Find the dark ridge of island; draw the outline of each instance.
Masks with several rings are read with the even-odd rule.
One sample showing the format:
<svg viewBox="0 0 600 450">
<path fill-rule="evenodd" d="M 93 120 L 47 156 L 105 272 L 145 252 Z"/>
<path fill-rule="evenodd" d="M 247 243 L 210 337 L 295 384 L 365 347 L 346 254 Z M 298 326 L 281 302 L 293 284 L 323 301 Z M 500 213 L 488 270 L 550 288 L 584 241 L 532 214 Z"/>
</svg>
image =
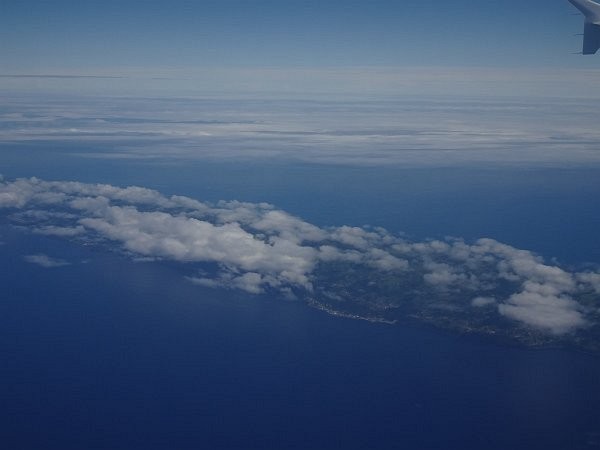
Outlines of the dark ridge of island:
<svg viewBox="0 0 600 450">
<path fill-rule="evenodd" d="M 378 323 L 395 324 L 420 322 L 440 329 L 463 334 L 480 335 L 505 344 L 526 346 L 532 348 L 566 348 L 600 355 L 600 311 L 597 306 L 600 302 L 600 295 L 593 292 L 587 292 L 578 296 L 576 301 L 587 307 L 588 322 L 585 326 L 566 333 L 558 334 L 505 317 L 498 313 L 498 303 L 491 301 L 487 304 L 473 305 L 473 292 L 466 287 L 441 290 L 423 283 L 417 272 L 412 271 L 404 273 L 379 271 L 366 266 L 342 262 L 320 264 L 314 274 L 313 283 L 316 289 L 306 298 L 307 305 L 335 316 Z M 518 287 L 517 283 L 505 280 L 502 285 L 493 287 L 494 296 L 509 295 Z"/>
</svg>

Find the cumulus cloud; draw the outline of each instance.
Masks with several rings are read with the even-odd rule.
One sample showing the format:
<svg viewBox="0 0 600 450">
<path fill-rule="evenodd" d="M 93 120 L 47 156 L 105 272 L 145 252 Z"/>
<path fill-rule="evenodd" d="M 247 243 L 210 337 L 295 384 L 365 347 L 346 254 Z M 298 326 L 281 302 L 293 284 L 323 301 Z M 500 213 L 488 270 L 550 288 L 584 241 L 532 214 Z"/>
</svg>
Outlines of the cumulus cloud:
<svg viewBox="0 0 600 450">
<path fill-rule="evenodd" d="M 552 334 L 565 334 L 589 325 L 592 306 L 581 301 L 582 296 L 600 292 L 600 272 L 571 273 L 559 267 L 546 264 L 542 258 L 526 250 L 518 249 L 488 238 L 480 239 L 471 244 L 459 239 L 410 242 L 381 228 L 337 227 L 318 227 L 266 203 L 222 202 L 211 204 L 180 196 L 165 196 L 153 190 L 137 187 L 121 188 L 109 185 L 72 182 L 51 182 L 32 178 L 0 182 L 0 206 L 21 224 L 30 225 L 32 232 L 79 240 L 91 239 L 114 243 L 137 259 L 178 261 L 196 272 L 187 278 L 198 285 L 242 290 L 256 295 L 274 289 L 285 295 L 319 292 L 337 296 L 334 286 L 320 287 L 322 269 L 343 270 L 350 268 L 381 282 L 399 285 L 394 295 L 401 296 L 406 285 L 423 297 L 431 296 L 435 305 L 443 305 L 444 299 L 454 299 L 453 308 L 461 304 L 493 311 L 500 317 Z M 69 263 L 41 254 L 25 256 L 25 260 L 46 267 L 58 267 Z M 344 283 L 352 283 L 352 277 L 343 275 Z"/>
<path fill-rule="evenodd" d="M 537 291 L 532 291 L 526 290 L 510 296 L 507 302 L 498 306 L 500 313 L 510 318 L 538 327 L 550 330 L 553 334 L 562 334 L 587 324 L 581 312 L 577 303 L 567 296 L 549 294 Z"/>
<path fill-rule="evenodd" d="M 66 266 L 71 264 L 64 260 L 50 257 L 50 256 L 43 254 L 33 254 L 31 255 L 26 255 L 22 258 L 27 262 L 38 265 L 45 268 L 52 268 Z"/>
<path fill-rule="evenodd" d="M 600 294 L 600 273 L 587 272 L 585 273 L 581 273 L 577 274 L 577 279 L 584 285 L 581 287 L 590 286 L 595 292 Z"/>
</svg>

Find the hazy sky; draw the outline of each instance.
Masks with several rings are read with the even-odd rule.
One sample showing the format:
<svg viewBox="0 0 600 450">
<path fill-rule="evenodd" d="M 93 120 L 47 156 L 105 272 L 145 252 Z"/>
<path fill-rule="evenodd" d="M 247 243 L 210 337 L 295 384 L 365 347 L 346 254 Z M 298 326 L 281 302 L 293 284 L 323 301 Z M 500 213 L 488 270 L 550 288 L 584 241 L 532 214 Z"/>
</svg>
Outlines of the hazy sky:
<svg viewBox="0 0 600 450">
<path fill-rule="evenodd" d="M 116 69 L 124 67 L 211 67 L 234 66 L 259 67 L 404 66 L 408 65 L 517 67 L 521 66 L 598 67 L 595 58 L 579 58 L 569 53 L 581 50 L 581 38 L 573 35 L 582 31 L 582 18 L 574 16 L 576 10 L 565 0 L 504 1 L 500 2 L 467 0 L 443 1 L 369 1 L 338 0 L 304 1 L 243 0 L 164 1 L 108 0 L 100 2 L 64 0 L 51 1 L 7 1 L 0 6 L 0 58 L 3 72 L 25 71 Z"/>
<path fill-rule="evenodd" d="M 585 97 L 594 96 L 600 58 L 573 54 L 581 49 L 582 18 L 566 0 L 501 1 L 361 1 L 343 0 L 307 1 L 238 0 L 200 1 L 142 1 L 130 0 L 98 2 L 59 0 L 43 1 L 3 2 L 0 12 L 0 90 L 67 90 L 88 93 L 145 93 L 173 95 L 252 92 L 354 94 L 439 94 L 478 95 L 483 92 L 519 96 L 525 93 Z M 125 78 L 101 80 L 17 79 L 5 75 L 55 75 L 120 76 Z"/>
</svg>

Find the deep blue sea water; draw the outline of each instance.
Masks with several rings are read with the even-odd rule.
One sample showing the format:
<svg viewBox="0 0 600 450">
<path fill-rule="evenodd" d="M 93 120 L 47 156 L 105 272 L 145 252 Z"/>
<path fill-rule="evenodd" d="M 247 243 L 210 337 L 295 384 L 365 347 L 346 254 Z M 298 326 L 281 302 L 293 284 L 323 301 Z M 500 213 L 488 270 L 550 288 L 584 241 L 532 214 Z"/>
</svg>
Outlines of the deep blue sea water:
<svg viewBox="0 0 600 450">
<path fill-rule="evenodd" d="M 293 301 L 203 288 L 187 282 L 175 266 L 163 263 L 136 263 L 117 253 L 3 227 L 0 231 L 0 275 L 3 291 L 0 307 L 0 383 L 0 443 L 10 449 L 292 448 L 305 449 L 357 448 L 456 449 L 600 449 L 600 357 L 560 350 L 534 350 L 500 345 L 481 338 L 459 336 L 422 326 L 393 326 L 336 318 Z M 201 163 L 156 165 L 103 160 L 82 162 L 76 158 L 13 149 L 3 151 L 1 173 L 8 177 L 27 176 L 152 187 L 168 194 L 184 194 L 204 200 L 233 199 L 270 202 L 317 225 L 379 225 L 418 239 L 451 235 L 474 239 L 484 235 L 574 265 L 600 262 L 599 170 L 595 169 L 513 169 L 505 168 L 433 169 L 368 168 L 299 165 Z M 73 262 L 70 266 L 47 269 L 24 262 L 22 255 L 44 253 Z"/>
<path fill-rule="evenodd" d="M 204 289 L 186 282 L 176 270 L 158 263 L 134 263 L 117 254 L 3 228 L 0 273 L 4 293 L 0 308 L 1 388 L 0 439 L 6 448 L 140 448 L 281 448 L 572 449 L 597 448 L 600 428 L 598 379 L 600 358 L 559 350 L 534 350 L 503 346 L 474 337 L 463 337 L 420 326 L 393 326 L 336 318 L 296 302 Z M 26 263 L 19 255 L 39 250 L 74 261 L 75 265 L 46 269 Z"/>
</svg>

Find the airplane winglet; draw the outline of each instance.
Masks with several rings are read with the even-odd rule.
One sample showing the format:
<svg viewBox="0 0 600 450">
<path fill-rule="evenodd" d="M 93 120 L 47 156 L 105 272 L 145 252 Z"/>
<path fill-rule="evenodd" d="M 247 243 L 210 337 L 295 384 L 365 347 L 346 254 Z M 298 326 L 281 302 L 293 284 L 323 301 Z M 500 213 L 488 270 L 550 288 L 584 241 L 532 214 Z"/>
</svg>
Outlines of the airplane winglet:
<svg viewBox="0 0 600 450">
<path fill-rule="evenodd" d="M 585 17 L 584 22 L 583 47 L 582 54 L 586 55 L 595 54 L 600 47 L 600 4 L 590 0 L 569 0 Z"/>
<path fill-rule="evenodd" d="M 600 24 L 600 4 L 599 4 L 592 0 L 569 0 L 569 2 L 575 6 L 585 17 L 586 23 Z"/>
</svg>

